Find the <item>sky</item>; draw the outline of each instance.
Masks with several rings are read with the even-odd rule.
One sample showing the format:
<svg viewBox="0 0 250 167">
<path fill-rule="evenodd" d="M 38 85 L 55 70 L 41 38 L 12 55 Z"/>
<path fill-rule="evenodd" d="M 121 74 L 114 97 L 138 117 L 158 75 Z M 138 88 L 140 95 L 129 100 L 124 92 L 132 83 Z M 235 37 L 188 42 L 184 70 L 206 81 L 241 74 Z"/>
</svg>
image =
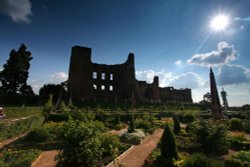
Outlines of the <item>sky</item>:
<svg viewBox="0 0 250 167">
<path fill-rule="evenodd" d="M 250 103 L 250 19 L 250 0 L 244 0 L 170 0 L 54 0 L 0 0 L 0 70 L 7 60 L 12 49 L 18 49 L 23 42 L 32 54 L 33 58 L 29 72 L 28 82 L 36 93 L 44 84 L 61 82 L 67 80 L 72 46 L 78 45 L 92 48 L 92 62 L 103 64 L 120 64 L 126 61 L 129 52 L 135 53 L 135 60 L 136 78 L 151 83 L 155 75 L 159 76 L 161 87 L 172 86 L 178 89 L 183 88 L 191 88 L 194 102 L 198 102 L 203 99 L 203 95 L 209 92 L 209 66 L 213 68 L 219 92 L 224 88 L 228 95 L 228 102 L 230 106 L 239 106 Z M 211 21 L 218 15 L 227 16 L 229 25 L 224 29 L 219 31 L 211 27 Z"/>
</svg>

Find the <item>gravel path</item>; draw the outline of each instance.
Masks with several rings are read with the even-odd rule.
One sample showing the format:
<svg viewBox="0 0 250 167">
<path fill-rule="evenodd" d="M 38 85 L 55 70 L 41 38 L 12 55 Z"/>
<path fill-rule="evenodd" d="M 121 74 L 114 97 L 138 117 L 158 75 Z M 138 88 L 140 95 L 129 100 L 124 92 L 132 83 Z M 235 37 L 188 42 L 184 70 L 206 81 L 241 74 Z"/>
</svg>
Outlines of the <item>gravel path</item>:
<svg viewBox="0 0 250 167">
<path fill-rule="evenodd" d="M 23 134 L 13 137 L 9 139 L 4 140 L 0 142 L 0 148 L 4 147 L 4 146 L 9 144 L 13 142 L 26 135 L 26 134 L 27 133 Z"/>
</svg>

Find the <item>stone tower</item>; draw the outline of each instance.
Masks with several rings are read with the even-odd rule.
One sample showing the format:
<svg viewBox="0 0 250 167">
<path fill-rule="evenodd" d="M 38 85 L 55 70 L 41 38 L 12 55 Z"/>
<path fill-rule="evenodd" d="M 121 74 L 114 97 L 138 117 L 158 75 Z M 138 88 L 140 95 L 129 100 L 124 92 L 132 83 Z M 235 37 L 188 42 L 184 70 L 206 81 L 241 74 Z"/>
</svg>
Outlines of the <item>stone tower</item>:
<svg viewBox="0 0 250 167">
<path fill-rule="evenodd" d="M 212 72 L 212 68 L 210 68 L 210 83 L 211 99 L 211 107 L 212 117 L 216 119 L 221 119 L 223 115 L 222 116 L 222 111 L 220 101 L 218 94 L 216 83 L 213 71 Z"/>
</svg>

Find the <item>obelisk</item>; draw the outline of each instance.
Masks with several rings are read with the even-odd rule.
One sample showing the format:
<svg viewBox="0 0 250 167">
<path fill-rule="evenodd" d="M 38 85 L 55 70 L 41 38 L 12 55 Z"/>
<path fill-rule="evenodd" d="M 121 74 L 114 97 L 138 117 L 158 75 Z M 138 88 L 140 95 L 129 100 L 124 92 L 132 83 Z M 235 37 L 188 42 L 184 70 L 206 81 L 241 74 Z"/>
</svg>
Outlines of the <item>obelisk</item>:
<svg viewBox="0 0 250 167">
<path fill-rule="evenodd" d="M 216 119 L 221 119 L 223 117 L 222 112 L 222 110 L 219 97 L 218 94 L 216 83 L 214 75 L 214 74 L 211 66 L 210 68 L 210 83 L 211 99 L 211 109 L 212 117 Z"/>
</svg>

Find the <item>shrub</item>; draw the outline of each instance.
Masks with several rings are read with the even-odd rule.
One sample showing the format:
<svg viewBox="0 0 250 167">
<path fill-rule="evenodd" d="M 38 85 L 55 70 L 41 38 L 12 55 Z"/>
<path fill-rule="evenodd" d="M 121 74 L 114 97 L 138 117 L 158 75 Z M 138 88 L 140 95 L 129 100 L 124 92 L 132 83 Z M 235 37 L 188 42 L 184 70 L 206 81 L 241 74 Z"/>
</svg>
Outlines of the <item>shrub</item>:
<svg viewBox="0 0 250 167">
<path fill-rule="evenodd" d="M 0 155 L 0 163 L 1 167 L 9 166 L 10 167 L 25 167 L 30 166 L 33 161 L 38 157 L 41 152 L 42 151 L 34 149 L 30 149 L 28 150 L 17 150 L 19 151 L 11 150 L 4 150 Z M 2 162 L 3 164 L 3 165 L 1 164 Z"/>
<path fill-rule="evenodd" d="M 239 152 L 234 155 L 233 155 L 229 158 L 224 161 L 225 167 L 249 167 L 250 165 L 250 151 L 239 151 Z"/>
<path fill-rule="evenodd" d="M 219 125 L 215 124 L 212 122 L 208 122 L 202 121 L 196 128 L 192 130 L 194 134 L 194 136 L 197 142 L 201 144 L 202 147 L 205 151 L 217 153 L 223 153 L 227 152 L 228 149 L 230 144 L 227 138 L 227 130 L 225 126 L 223 125 Z"/>
<path fill-rule="evenodd" d="M 167 124 L 162 135 L 161 140 L 161 147 L 160 145 L 161 151 L 161 156 L 165 158 L 165 159 L 169 159 L 171 162 L 173 159 L 177 159 L 177 148 L 175 140 L 175 137 L 168 124 Z"/>
<path fill-rule="evenodd" d="M 97 134 L 103 131 L 104 127 L 101 127 L 99 123 L 95 122 L 84 123 L 76 121 L 69 121 L 62 126 L 61 131 L 61 137 L 63 144 L 63 151 L 60 151 L 58 156 L 59 160 L 59 166 L 97 166 L 98 160 L 102 159 L 102 150 L 100 138 Z"/>
<path fill-rule="evenodd" d="M 41 127 L 37 128 L 31 131 L 25 136 L 24 141 L 31 142 L 45 142 L 49 137 L 49 132 L 44 128 Z"/>
<path fill-rule="evenodd" d="M 243 129 L 243 124 L 241 120 L 241 119 L 236 118 L 232 118 L 230 121 L 230 129 L 233 130 L 242 131 Z"/>
<path fill-rule="evenodd" d="M 121 145 L 120 140 L 118 136 L 108 132 L 109 133 L 104 133 L 100 135 L 101 145 L 101 146 L 103 149 L 103 154 L 106 155 L 110 155 L 114 158 L 118 156 L 118 150 L 120 146 Z"/>
<path fill-rule="evenodd" d="M 178 118 L 174 113 L 172 117 L 174 124 L 174 133 L 176 134 L 180 133 L 181 130 L 180 123 Z"/>
<path fill-rule="evenodd" d="M 197 153 L 195 154 L 194 154 L 190 157 L 185 160 L 184 161 L 182 167 L 223 167 L 223 165 L 216 161 L 211 160 L 206 157 L 203 154 Z"/>
<path fill-rule="evenodd" d="M 249 120 L 245 120 L 243 123 L 243 127 L 244 131 L 248 132 L 249 134 L 250 132 L 250 121 Z"/>
<path fill-rule="evenodd" d="M 134 115 L 131 115 L 131 118 L 129 122 L 128 132 L 131 133 L 133 133 L 135 130 L 134 119 Z"/>
<path fill-rule="evenodd" d="M 122 142 L 128 143 L 131 144 L 140 144 L 140 143 L 145 137 L 145 135 L 143 131 L 139 129 L 134 129 L 136 130 L 132 133 L 127 132 L 126 130 L 121 132 L 119 135 L 120 138 Z"/>
</svg>

